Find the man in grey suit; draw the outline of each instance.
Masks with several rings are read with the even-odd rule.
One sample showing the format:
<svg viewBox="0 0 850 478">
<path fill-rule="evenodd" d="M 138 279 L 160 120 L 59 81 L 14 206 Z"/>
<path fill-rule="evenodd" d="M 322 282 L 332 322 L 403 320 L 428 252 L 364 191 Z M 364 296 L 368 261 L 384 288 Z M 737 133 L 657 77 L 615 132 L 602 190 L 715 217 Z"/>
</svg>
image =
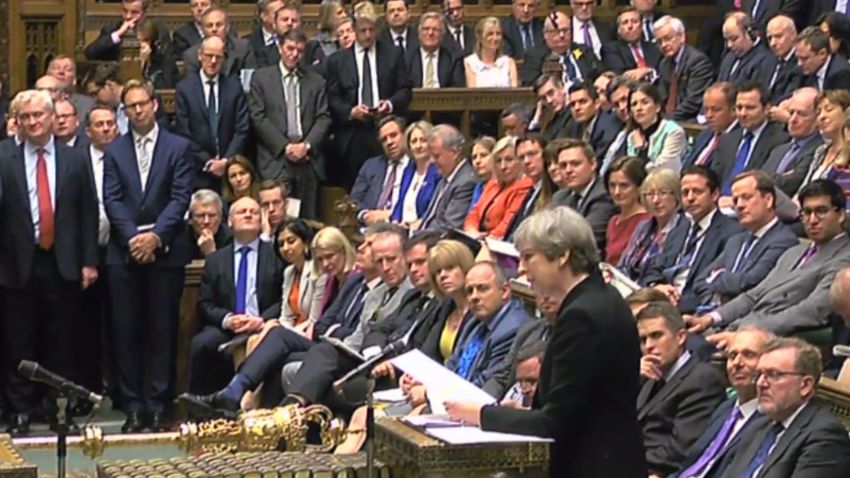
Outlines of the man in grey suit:
<svg viewBox="0 0 850 478">
<path fill-rule="evenodd" d="M 590 225 L 600 250 L 605 250 L 606 231 L 609 220 L 616 212 L 616 208 L 607 192 L 604 182 L 597 174 L 597 161 L 592 148 L 587 142 L 576 139 L 559 139 L 549 144 L 557 151 L 557 162 L 562 172 L 563 179 L 568 188 L 558 191 L 553 197 L 553 204 L 561 206 L 567 206 L 575 210 L 585 217 Z"/>
<path fill-rule="evenodd" d="M 681 20 L 670 16 L 664 16 L 655 23 L 654 28 L 656 39 L 664 57 L 659 66 L 657 72 L 665 101 L 665 111 L 670 118 L 676 121 L 694 119 L 701 108 L 702 96 L 706 89 L 711 85 L 714 75 L 710 61 L 704 54 L 686 43 L 685 28 Z"/>
<path fill-rule="evenodd" d="M 817 478 L 850 476 L 850 441 L 845 428 L 831 411 L 829 406 L 815 398 L 817 385 L 821 375 L 821 354 L 817 348 L 797 338 L 776 338 L 765 345 L 754 375 L 758 392 L 758 410 L 765 415 L 742 438 L 742 447 L 735 455 L 723 476 L 751 478 Z"/>
<path fill-rule="evenodd" d="M 787 130 L 791 140 L 774 148 L 770 153 L 762 169 L 772 176 L 777 187 L 789 196 L 793 196 L 802 185 L 816 150 L 823 142 L 818 130 L 815 103 L 818 92 L 814 87 L 804 87 L 795 91 L 787 101 L 787 107 L 790 114 L 787 124 Z"/>
<path fill-rule="evenodd" d="M 202 26 L 205 38 L 212 36 L 218 36 L 226 45 L 224 62 L 221 70 L 222 74 L 239 78 L 243 69 L 251 69 L 256 68 L 256 62 L 251 47 L 247 40 L 232 37 L 229 33 L 230 29 L 230 22 L 226 12 L 219 8 L 212 8 L 203 15 Z M 200 62 L 198 58 L 199 43 L 185 50 L 182 55 L 187 73 L 191 72 L 196 73 L 200 70 Z"/>
<path fill-rule="evenodd" d="M 428 136 L 428 143 L 438 171 L 442 178 L 438 184 L 434 198 L 419 224 L 414 224 L 413 228 L 437 230 L 443 232 L 456 228 L 461 228 L 470 204 L 476 181 L 476 177 L 470 164 L 462 155 L 464 143 L 464 135 L 456 128 L 449 125 L 437 125 Z"/>
<path fill-rule="evenodd" d="M 298 30 L 291 30 L 280 39 L 280 63 L 257 70 L 252 77 L 249 104 L 253 126 L 258 138 L 258 166 L 262 177 L 268 179 L 283 179 L 289 183 L 289 196 L 301 199 L 301 218 L 317 218 L 319 182 L 325 177 L 322 153 L 322 146 L 331 122 L 329 113 L 324 79 L 316 72 L 298 67 L 307 41 L 304 33 Z"/>
<path fill-rule="evenodd" d="M 720 329 L 750 324 L 757 325 L 779 335 L 788 335 L 798 331 L 827 326 L 827 317 L 830 312 L 829 289 L 834 276 L 842 268 L 850 265 L 850 241 L 844 232 L 845 214 L 845 198 L 841 187 L 831 180 L 816 180 L 803 188 L 799 195 L 801 206 L 800 214 L 807 237 L 811 240 L 811 244 L 801 244 L 790 249 L 780 257 L 775 267 L 765 279 L 756 286 L 710 313 L 688 319 L 689 332 L 700 333 L 711 327 Z M 709 336 L 707 340 L 721 349 L 725 348 L 732 332 L 720 332 Z"/>
</svg>

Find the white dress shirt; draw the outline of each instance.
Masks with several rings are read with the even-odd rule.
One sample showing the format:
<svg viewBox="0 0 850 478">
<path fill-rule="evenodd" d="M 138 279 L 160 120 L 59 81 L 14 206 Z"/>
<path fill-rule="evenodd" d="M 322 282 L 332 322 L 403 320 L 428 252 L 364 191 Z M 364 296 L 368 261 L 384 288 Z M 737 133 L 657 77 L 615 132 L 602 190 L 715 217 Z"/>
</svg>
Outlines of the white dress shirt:
<svg viewBox="0 0 850 478">
<path fill-rule="evenodd" d="M 425 180 L 427 173 L 427 169 L 421 174 L 415 171 L 405 196 L 404 202 L 402 206 L 402 214 L 401 221 L 405 224 L 412 222 L 418 219 L 416 208 L 417 196 Z"/>
<path fill-rule="evenodd" d="M 25 166 L 27 188 L 30 204 L 32 222 L 33 222 L 35 236 L 34 241 L 39 242 L 40 232 L 40 219 L 38 199 L 37 180 L 37 154 L 38 146 L 26 140 L 23 150 Z M 55 195 L 56 185 L 56 151 L 55 140 L 52 135 L 44 147 L 44 158 L 47 172 L 50 194 L 51 207 L 55 215 L 56 205 L 56 199 Z"/>
<path fill-rule="evenodd" d="M 368 51 L 368 55 L 370 66 L 372 89 L 373 97 L 375 104 L 366 106 L 372 107 L 377 106 L 377 102 L 379 101 L 379 95 L 377 75 L 376 52 L 375 53 L 376 47 L 374 44 Z M 362 91 L 363 63 L 363 54 L 365 50 L 359 43 L 355 43 L 355 58 L 357 70 L 358 86 L 358 104 L 363 104 Z"/>
<path fill-rule="evenodd" d="M 572 18 L 572 29 L 573 43 L 585 45 L 584 30 L 584 23 L 587 23 L 589 35 L 593 44 L 592 49 L 597 59 L 601 59 L 601 55 L 602 43 L 595 26 L 592 20 L 588 20 L 587 22 L 583 22 L 574 16 Z"/>
<path fill-rule="evenodd" d="M 95 184 L 98 203 L 99 216 L 98 237 L 98 244 L 102 246 L 107 244 L 109 240 L 109 231 L 110 225 L 103 203 L 103 160 L 104 152 L 98 149 L 93 145 L 89 145 L 89 151 L 92 169 Z"/>
<path fill-rule="evenodd" d="M 210 78 L 201 69 L 200 73 L 199 71 L 203 92 L 205 104 L 209 109 L 209 92 L 210 88 L 209 81 L 213 81 L 213 92 L 217 107 L 216 110 L 221 115 L 222 113 L 218 107 L 220 105 L 219 86 L 220 85 L 219 81 L 220 75 Z"/>
</svg>

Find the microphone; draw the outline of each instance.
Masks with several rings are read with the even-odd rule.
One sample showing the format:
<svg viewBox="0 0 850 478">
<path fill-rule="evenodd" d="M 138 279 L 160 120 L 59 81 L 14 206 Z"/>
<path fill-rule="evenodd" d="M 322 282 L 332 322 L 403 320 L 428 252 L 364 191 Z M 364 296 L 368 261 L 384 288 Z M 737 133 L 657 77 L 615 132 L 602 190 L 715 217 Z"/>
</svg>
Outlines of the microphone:
<svg viewBox="0 0 850 478">
<path fill-rule="evenodd" d="M 19 363 L 18 370 L 22 375 L 31 380 L 43 383 L 53 388 L 60 390 L 76 397 L 90 401 L 97 407 L 102 403 L 103 397 L 46 369 L 34 361 L 23 360 Z"/>
<path fill-rule="evenodd" d="M 405 339 L 399 339 L 387 345 L 377 354 L 364 361 L 364 362 L 333 383 L 334 390 L 340 391 L 342 388 L 350 379 L 363 373 L 369 373 L 375 365 L 387 359 L 404 351 L 407 345 Z"/>
<path fill-rule="evenodd" d="M 850 346 L 842 345 L 835 345 L 832 352 L 834 356 L 843 357 L 850 357 Z"/>
</svg>

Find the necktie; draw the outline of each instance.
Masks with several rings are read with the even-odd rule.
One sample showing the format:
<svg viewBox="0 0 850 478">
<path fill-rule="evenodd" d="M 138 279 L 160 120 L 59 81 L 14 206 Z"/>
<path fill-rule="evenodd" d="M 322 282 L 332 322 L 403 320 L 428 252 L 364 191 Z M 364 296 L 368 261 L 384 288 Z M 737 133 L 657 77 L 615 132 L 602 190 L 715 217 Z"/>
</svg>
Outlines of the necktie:
<svg viewBox="0 0 850 478">
<path fill-rule="evenodd" d="M 740 59 L 736 59 L 733 64 L 729 74 L 729 79 L 735 79 L 735 73 L 740 64 Z"/>
<path fill-rule="evenodd" d="M 36 173 L 36 182 L 39 217 L 39 244 L 42 249 L 50 249 L 54 243 L 54 213 L 51 201 L 51 193 L 45 157 L 43 148 L 38 148 L 37 152 Z"/>
<path fill-rule="evenodd" d="M 237 251 L 240 255 L 238 267 L 236 286 L 236 292 L 234 312 L 236 314 L 244 314 L 246 309 L 247 289 L 248 263 L 248 255 L 250 248 L 246 246 L 242 246 Z"/>
<path fill-rule="evenodd" d="M 743 137 L 743 141 L 737 152 L 734 165 L 727 178 L 725 178 L 722 188 L 722 194 L 726 196 L 731 196 L 731 184 L 735 177 L 746 169 L 747 163 L 752 145 L 753 135 L 750 131 L 745 131 Z"/>
<path fill-rule="evenodd" d="M 639 48 L 637 44 L 630 44 L 630 48 L 635 59 L 637 67 L 641 68 L 645 68 L 647 65 L 644 57 Z"/>
<path fill-rule="evenodd" d="M 374 106 L 373 90 L 372 87 L 371 68 L 368 49 L 363 49 L 363 65 L 362 70 L 361 91 L 362 103 L 370 108 Z"/>
<path fill-rule="evenodd" d="M 791 162 L 796 156 L 800 149 L 800 144 L 795 139 L 791 144 L 789 148 L 783 156 L 779 163 L 775 172 L 775 174 L 779 175 L 784 173 L 787 169 Z"/>
<path fill-rule="evenodd" d="M 678 103 L 678 76 L 676 68 L 675 59 L 671 59 L 670 65 L 669 82 L 669 88 L 668 95 L 665 107 L 665 111 L 668 116 L 672 115 L 675 110 Z"/>
<path fill-rule="evenodd" d="M 149 172 L 151 162 L 150 153 L 148 150 L 148 144 L 150 139 L 146 137 L 142 137 L 137 140 L 138 147 L 140 154 L 138 158 L 139 169 L 142 189 L 144 189 Z"/>
<path fill-rule="evenodd" d="M 706 466 L 713 462 L 729 440 L 735 424 L 742 416 L 740 409 L 736 406 L 706 449 L 696 462 L 679 475 L 684 478 L 690 478 L 704 473 Z"/>
<path fill-rule="evenodd" d="M 472 365 L 481 348 L 483 341 L 483 333 L 486 329 L 486 326 L 482 325 L 477 328 L 469 342 L 466 343 L 458 363 L 457 374 L 469 381 L 472 370 Z"/>
<path fill-rule="evenodd" d="M 398 161 L 392 161 L 390 172 L 385 182 L 377 204 L 378 209 L 389 209 L 391 205 L 392 195 L 396 180 L 397 170 L 399 165 Z"/>
<path fill-rule="evenodd" d="M 703 150 L 700 154 L 695 162 L 696 165 L 706 165 L 712 157 L 719 144 L 719 133 L 715 133 L 712 138 L 708 145 Z"/>
<path fill-rule="evenodd" d="M 349 304 L 346 308 L 345 313 L 342 318 L 341 323 L 347 326 L 356 323 L 359 318 L 357 315 L 353 316 L 352 315 L 354 308 L 362 302 L 364 295 L 369 291 L 368 285 L 364 280 L 362 286 L 357 291 Z"/>
<path fill-rule="evenodd" d="M 673 283 L 677 274 L 690 266 L 700 237 L 701 228 L 698 223 L 693 223 L 691 227 L 681 250 L 674 265 L 664 270 L 663 275 L 668 282 Z"/>
<path fill-rule="evenodd" d="M 564 70 L 566 77 L 567 82 L 570 83 L 574 82 L 577 78 L 577 72 L 571 60 L 572 58 L 571 53 L 568 52 L 563 58 Z"/>
<path fill-rule="evenodd" d="M 583 22 L 582 26 L 583 36 L 583 41 L 586 46 L 592 50 L 594 50 L 594 47 L 589 27 L 589 22 Z"/>
<path fill-rule="evenodd" d="M 209 86 L 208 100 L 207 104 L 208 108 L 208 116 L 210 132 L 217 146 L 218 144 L 218 128 L 219 120 L 218 107 L 215 92 L 215 80 L 208 80 L 207 83 Z"/>
<path fill-rule="evenodd" d="M 740 272 L 740 270 L 746 262 L 747 258 L 753 247 L 757 239 L 755 235 L 749 233 L 747 240 L 736 258 L 732 268 L 732 272 L 735 273 Z"/>
<path fill-rule="evenodd" d="M 622 147 L 627 138 L 628 133 L 627 129 L 623 129 L 618 134 L 606 153 L 600 171 L 600 177 L 604 177 L 605 173 L 610 166 Z"/>
<path fill-rule="evenodd" d="M 654 37 L 652 23 L 652 19 L 648 17 L 643 19 L 644 29 L 644 40 L 648 42 L 653 41 Z"/>
<path fill-rule="evenodd" d="M 772 91 L 774 87 L 775 86 L 781 69 L 784 65 L 785 64 L 785 60 L 779 60 L 775 68 L 769 84 L 769 90 Z"/>
<path fill-rule="evenodd" d="M 427 53 L 427 59 L 425 71 L 425 77 L 424 88 L 434 88 L 436 85 L 435 78 L 434 57 L 434 53 Z"/>
<path fill-rule="evenodd" d="M 755 474 L 765 463 L 769 455 L 770 450 L 773 446 L 779 433 L 783 430 L 783 425 L 779 423 L 775 423 L 767 432 L 755 455 L 742 475 L 741 478 L 754 478 Z"/>
<path fill-rule="evenodd" d="M 403 56 L 405 53 L 404 36 L 399 34 L 396 38 L 396 42 L 398 47 L 401 51 Z"/>
<path fill-rule="evenodd" d="M 285 92 L 287 104 L 287 135 L 291 141 L 300 141 L 302 136 L 299 119 L 298 84 L 297 78 L 295 73 L 292 72 L 287 75 L 285 83 L 286 85 L 286 90 Z"/>
<path fill-rule="evenodd" d="M 464 48 L 463 41 L 462 28 L 456 28 L 454 32 L 455 39 L 462 51 Z"/>
<path fill-rule="evenodd" d="M 795 269 L 800 269 L 817 253 L 818 249 L 817 244 L 813 243 L 807 248 L 805 253 L 801 257 L 796 265 Z"/>
<path fill-rule="evenodd" d="M 530 49 L 534 46 L 533 44 L 533 40 L 530 29 L 531 29 L 530 24 L 526 24 L 521 26 L 522 32 L 523 47 L 526 51 Z"/>
</svg>

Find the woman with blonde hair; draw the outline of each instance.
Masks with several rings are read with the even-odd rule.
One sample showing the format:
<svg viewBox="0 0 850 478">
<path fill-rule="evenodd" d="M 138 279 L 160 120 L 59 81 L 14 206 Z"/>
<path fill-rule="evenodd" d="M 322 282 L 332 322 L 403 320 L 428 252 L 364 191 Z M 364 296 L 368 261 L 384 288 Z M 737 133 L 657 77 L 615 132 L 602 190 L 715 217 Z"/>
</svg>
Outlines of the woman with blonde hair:
<svg viewBox="0 0 850 478">
<path fill-rule="evenodd" d="M 837 182 L 843 182 L 842 189 L 847 190 L 844 186 L 848 183 L 848 179 L 841 179 L 848 175 L 848 162 L 850 162 L 850 148 L 845 131 L 849 125 L 847 120 L 848 116 L 846 111 L 850 106 L 850 93 L 846 90 L 827 90 L 819 93 L 815 101 L 817 116 L 817 123 L 820 134 L 824 141 L 815 151 L 812 161 L 801 185 L 794 197 L 795 202 L 800 190 L 812 181 L 819 179 L 831 179 Z"/>
<path fill-rule="evenodd" d="M 451 356 L 458 334 L 464 322 L 470 319 L 465 288 L 465 275 L 475 262 L 472 251 L 460 241 L 452 240 L 441 240 L 429 251 L 428 258 L 429 281 L 431 285 L 431 290 L 437 299 L 442 301 L 437 313 L 437 318 L 431 332 L 422 347 L 422 351 L 436 360 L 444 362 Z"/>
<path fill-rule="evenodd" d="M 411 160 L 403 172 L 400 189 L 400 195 L 395 207 L 391 214 L 391 220 L 408 226 L 424 216 L 436 190 L 436 186 L 441 178 L 432 158 L 426 139 L 433 129 L 433 125 L 425 121 L 417 121 L 407 127 L 404 134 L 405 146 L 408 156 Z"/>
<path fill-rule="evenodd" d="M 464 64 L 467 88 L 481 87 L 519 87 L 519 80 L 516 62 L 510 57 L 503 54 L 503 34 L 500 21 L 495 17 L 490 16 L 479 20 L 475 28 L 476 42 L 475 51 L 464 59 Z"/>
<path fill-rule="evenodd" d="M 329 306 L 336 298 L 343 284 L 354 268 L 356 256 L 356 252 L 350 242 L 342 231 L 335 227 L 327 226 L 318 231 L 312 240 L 312 253 L 313 277 L 322 275 L 326 277 L 324 290 L 320 307 L 319 318 L 323 315 Z"/>
<path fill-rule="evenodd" d="M 483 191 L 484 187 L 493 176 L 492 150 L 496 143 L 495 138 L 485 135 L 476 139 L 472 145 L 470 157 L 470 163 L 479 181 L 475 185 L 470 203 L 470 209 L 476 205 Z"/>
</svg>

